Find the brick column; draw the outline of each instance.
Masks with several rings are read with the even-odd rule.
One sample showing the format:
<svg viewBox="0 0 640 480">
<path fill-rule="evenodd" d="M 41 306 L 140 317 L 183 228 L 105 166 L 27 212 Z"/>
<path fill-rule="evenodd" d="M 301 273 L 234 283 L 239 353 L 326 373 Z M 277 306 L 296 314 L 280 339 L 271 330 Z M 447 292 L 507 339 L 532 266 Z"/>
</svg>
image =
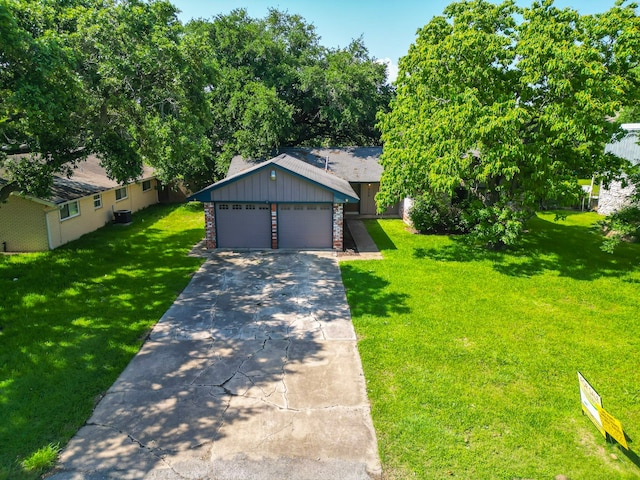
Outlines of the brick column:
<svg viewBox="0 0 640 480">
<path fill-rule="evenodd" d="M 205 223 L 205 243 L 207 249 L 213 249 L 217 248 L 216 241 L 215 218 L 215 204 L 211 202 L 204 203 Z"/>
<path fill-rule="evenodd" d="M 344 232 L 343 231 L 344 225 L 343 204 L 333 204 L 333 249 L 340 252 L 343 251 Z"/>
<path fill-rule="evenodd" d="M 277 213 L 277 206 L 274 202 L 271 205 L 271 249 L 278 249 L 278 236 Z"/>
</svg>

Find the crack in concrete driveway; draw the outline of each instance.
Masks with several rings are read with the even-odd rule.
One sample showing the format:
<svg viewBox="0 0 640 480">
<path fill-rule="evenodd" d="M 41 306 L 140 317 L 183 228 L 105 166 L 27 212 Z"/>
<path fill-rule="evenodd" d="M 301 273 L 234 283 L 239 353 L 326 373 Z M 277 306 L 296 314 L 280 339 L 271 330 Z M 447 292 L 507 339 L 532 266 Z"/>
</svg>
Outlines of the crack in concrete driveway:
<svg viewBox="0 0 640 480">
<path fill-rule="evenodd" d="M 146 343 L 97 406 L 91 418 L 63 450 L 51 480 L 138 479 L 235 479 L 319 479 L 364 480 L 382 476 L 377 447 L 355 336 L 337 262 L 329 252 L 214 252 L 152 331 Z"/>
</svg>

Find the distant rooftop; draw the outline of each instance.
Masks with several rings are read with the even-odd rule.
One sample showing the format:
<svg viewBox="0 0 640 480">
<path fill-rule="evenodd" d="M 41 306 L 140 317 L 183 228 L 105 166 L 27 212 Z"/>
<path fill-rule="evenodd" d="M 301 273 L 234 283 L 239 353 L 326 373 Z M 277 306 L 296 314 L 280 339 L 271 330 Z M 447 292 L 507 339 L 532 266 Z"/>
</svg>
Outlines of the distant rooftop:
<svg viewBox="0 0 640 480">
<path fill-rule="evenodd" d="M 117 181 L 110 179 L 107 175 L 106 171 L 100 164 L 100 159 L 95 156 L 89 156 L 86 160 L 78 163 L 77 167 L 70 178 L 58 175 L 54 177 L 53 185 L 51 189 L 51 195 L 47 198 L 41 198 L 48 203 L 60 204 L 111 189 L 115 188 L 121 185 Z M 145 166 L 140 180 L 148 179 L 154 177 L 154 171 L 152 168 Z M 0 185 L 7 182 L 0 178 Z"/>
<path fill-rule="evenodd" d="M 628 160 L 634 164 L 640 164 L 640 146 L 638 143 L 640 139 L 640 123 L 636 124 L 623 124 L 622 128 L 629 131 L 623 138 L 618 141 L 607 144 L 605 148 L 605 152 L 613 154 L 621 158 Z M 635 128 L 628 127 L 630 126 L 635 126 Z"/>
<path fill-rule="evenodd" d="M 326 148 L 301 148 L 281 148 L 280 153 L 288 155 L 352 183 L 358 183 L 379 182 L 383 170 L 379 160 L 383 147 L 348 147 Z M 238 156 L 233 158 L 227 175 L 232 176 L 265 161 L 265 159 L 248 159 Z"/>
</svg>

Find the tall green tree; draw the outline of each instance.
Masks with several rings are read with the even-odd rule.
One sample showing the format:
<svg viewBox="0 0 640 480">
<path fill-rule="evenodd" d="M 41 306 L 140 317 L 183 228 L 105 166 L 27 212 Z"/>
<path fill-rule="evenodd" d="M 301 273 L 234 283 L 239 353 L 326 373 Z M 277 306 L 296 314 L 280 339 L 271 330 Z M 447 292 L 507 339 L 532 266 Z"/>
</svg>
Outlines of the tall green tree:
<svg viewBox="0 0 640 480">
<path fill-rule="evenodd" d="M 13 191 L 22 189 L 34 192 L 46 191 L 50 185 L 52 173 L 61 170 L 65 164 L 76 161 L 84 155 L 83 148 L 87 132 L 84 122 L 79 113 L 87 108 L 81 80 L 75 73 L 76 54 L 65 42 L 63 27 L 53 27 L 52 17 L 56 17 L 56 10 L 39 5 L 29 5 L 25 2 L 10 2 L 2 0 L 0 6 L 0 143 L 0 161 L 12 154 L 24 154 L 6 165 L 7 174 L 14 180 L 0 187 L 0 201 Z M 30 158 L 29 153 L 38 153 L 41 159 Z"/>
<path fill-rule="evenodd" d="M 208 108 L 205 89 L 211 78 L 207 65 L 201 63 L 202 46 L 185 34 L 183 26 L 178 20 L 176 8 L 167 1 L 153 1 L 129 0 L 125 2 L 113 2 L 106 8 L 100 8 L 81 18 L 74 45 L 81 54 L 82 61 L 77 72 L 83 78 L 91 108 L 88 120 L 93 132 L 88 147 L 100 156 L 109 173 L 122 182 L 140 175 L 143 162 L 155 167 L 161 180 L 170 180 L 181 177 L 187 172 L 207 172 L 205 161 L 211 149 L 208 131 L 211 125 L 211 114 Z"/>
<path fill-rule="evenodd" d="M 579 190 L 577 179 L 598 172 L 608 178 L 619 176 L 627 165 L 623 160 L 604 153 L 604 147 L 619 130 L 619 125 L 611 120 L 622 107 L 638 100 L 638 79 L 634 72 L 638 62 L 640 27 L 635 4 L 620 1 L 608 12 L 597 15 L 580 15 L 575 10 L 555 8 L 552 0 L 536 1 L 530 8 L 518 8 L 512 0 L 496 5 L 483 0 L 453 3 L 419 31 L 417 39 L 400 63 L 396 95 L 390 113 L 379 115 L 384 145 L 382 186 L 377 199 L 381 208 L 404 196 L 423 196 L 434 199 L 466 195 L 463 206 L 478 238 L 494 246 L 514 243 L 522 231 L 524 222 L 540 207 L 576 194 Z"/>
<path fill-rule="evenodd" d="M 273 10 L 263 19 L 253 19 L 243 10 L 183 25 L 178 21 L 176 8 L 166 0 L 0 0 L 0 161 L 6 183 L 0 184 L 0 201 L 15 190 L 43 196 L 49 188 L 54 174 L 69 174 L 78 163 L 92 153 L 99 156 L 109 175 L 123 183 L 139 176 L 143 163 L 155 167 L 160 178 L 167 181 L 178 179 L 195 189 L 222 177 L 233 155 L 260 157 L 274 152 L 280 146 L 327 144 L 339 145 L 380 143 L 375 124 L 376 113 L 387 108 L 392 92 L 386 81 L 386 68 L 373 60 L 359 39 L 344 49 L 329 50 L 320 45 L 314 27 L 299 16 Z"/>
<path fill-rule="evenodd" d="M 71 0 L 63 2 L 52 0 L 2 0 L 0 4 L 1 39 L 0 64 L 0 139 L 3 157 L 18 153 L 6 162 L 3 176 L 9 180 L 0 190 L 0 199 L 17 190 L 36 195 L 45 195 L 54 174 L 69 174 L 76 164 L 91 154 L 98 154 L 109 175 L 122 182 L 137 178 L 144 162 L 156 167 L 161 178 L 168 180 L 186 171 L 207 171 L 206 157 L 211 150 L 208 134 L 211 116 L 205 93 L 210 76 L 198 61 L 197 46 L 186 38 L 175 7 L 163 0 Z"/>
<path fill-rule="evenodd" d="M 189 23 L 187 29 L 209 45 L 208 61 L 217 71 L 209 89 L 213 120 L 211 132 L 213 147 L 212 162 L 223 172 L 232 156 L 238 154 L 249 157 L 261 157 L 275 152 L 279 147 L 305 145 L 330 145 L 379 144 L 380 135 L 375 126 L 377 112 L 387 109 L 393 91 L 387 83 L 385 66 L 376 63 L 360 40 L 354 40 L 347 48 L 330 50 L 321 46 L 314 27 L 299 16 L 273 10 L 263 19 L 250 18 L 245 10 L 235 10 L 229 14 L 216 17 L 211 22 L 200 20 Z"/>
</svg>

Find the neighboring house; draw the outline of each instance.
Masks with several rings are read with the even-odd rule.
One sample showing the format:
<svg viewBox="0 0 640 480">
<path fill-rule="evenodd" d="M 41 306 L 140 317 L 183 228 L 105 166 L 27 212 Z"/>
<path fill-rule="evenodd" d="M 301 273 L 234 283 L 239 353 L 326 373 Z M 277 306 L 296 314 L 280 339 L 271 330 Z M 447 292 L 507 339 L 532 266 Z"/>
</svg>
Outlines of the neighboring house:
<svg viewBox="0 0 640 480">
<path fill-rule="evenodd" d="M 359 203 L 359 197 L 346 180 L 288 154 L 282 154 L 272 159 L 251 165 L 243 164 L 241 169 L 237 158 L 233 163 L 228 177 L 194 194 L 191 198 L 205 203 L 206 248 L 265 248 L 328 249 L 343 250 L 344 207 Z"/>
<path fill-rule="evenodd" d="M 626 206 L 631 204 L 630 196 L 633 192 L 634 187 L 632 185 L 624 186 L 618 180 L 610 184 L 607 189 L 601 184 L 598 201 L 598 213 L 605 215 L 609 215 Z M 605 151 L 628 160 L 634 164 L 640 164 L 640 146 L 638 142 L 640 139 L 640 123 L 633 124 L 623 124 L 622 128 L 628 131 L 627 135 L 617 142 L 612 142 L 606 146 Z"/>
<path fill-rule="evenodd" d="M 382 147 L 342 147 L 340 148 L 289 148 L 281 149 L 279 153 L 288 155 L 348 181 L 351 186 L 360 199 L 358 202 L 345 204 L 345 215 L 378 216 L 375 200 L 375 196 L 380 187 L 380 180 L 383 169 L 379 161 L 382 151 Z M 241 157 L 234 157 L 229 168 L 228 175 L 234 175 L 261 162 L 263 160 L 248 160 Z M 400 216 L 399 203 L 388 208 L 382 215 L 387 216 Z"/>
<path fill-rule="evenodd" d="M 109 179 L 104 169 L 100 166 L 98 158 L 92 156 L 80 163 L 71 178 L 55 176 L 51 193 L 48 198 L 38 198 L 12 193 L 5 203 L 0 203 L 0 248 L 8 252 L 25 252 L 50 250 L 97 229 L 114 220 L 114 212 L 133 212 L 158 202 L 157 182 L 152 169 L 145 167 L 142 176 L 137 182 L 123 185 Z"/>
</svg>

